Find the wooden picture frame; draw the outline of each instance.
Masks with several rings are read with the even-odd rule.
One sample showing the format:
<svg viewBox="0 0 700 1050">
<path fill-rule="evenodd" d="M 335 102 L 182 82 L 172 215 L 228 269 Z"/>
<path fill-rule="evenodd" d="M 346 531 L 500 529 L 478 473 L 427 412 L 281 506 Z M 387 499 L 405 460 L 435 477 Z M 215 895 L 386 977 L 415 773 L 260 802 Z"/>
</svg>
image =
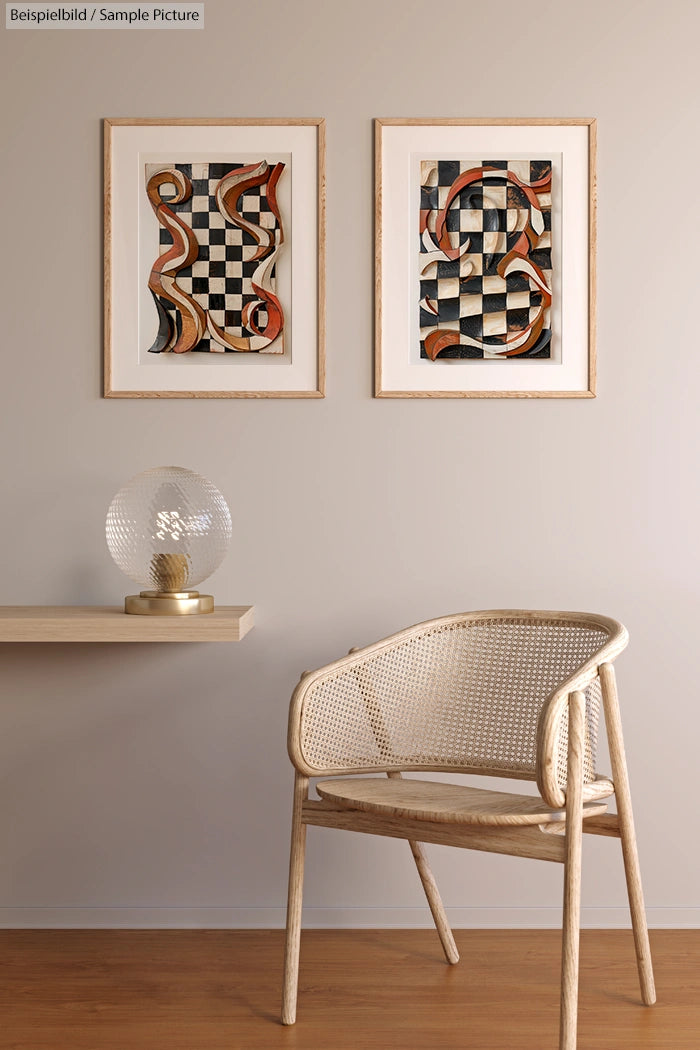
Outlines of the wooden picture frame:
<svg viewBox="0 0 700 1050">
<path fill-rule="evenodd" d="M 323 397 L 325 390 L 325 122 L 322 118 L 278 119 L 205 118 L 193 119 L 108 118 L 104 120 L 104 396 L 110 398 L 280 398 Z"/>
<path fill-rule="evenodd" d="M 383 118 L 375 120 L 375 397 L 544 397 L 587 398 L 595 396 L 596 367 L 595 328 L 596 274 L 596 119 L 417 119 Z"/>
</svg>

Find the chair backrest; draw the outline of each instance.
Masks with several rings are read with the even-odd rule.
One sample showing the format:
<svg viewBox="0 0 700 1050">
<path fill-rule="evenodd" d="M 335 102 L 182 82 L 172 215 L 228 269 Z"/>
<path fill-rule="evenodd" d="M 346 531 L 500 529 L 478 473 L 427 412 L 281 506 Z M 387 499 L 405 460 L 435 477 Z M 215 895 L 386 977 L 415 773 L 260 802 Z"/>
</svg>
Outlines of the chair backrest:
<svg viewBox="0 0 700 1050">
<path fill-rule="evenodd" d="M 289 728 L 289 754 L 298 771 L 311 776 L 401 770 L 457 771 L 537 780 L 544 798 L 558 806 L 566 780 L 567 716 L 569 692 L 580 688 L 586 695 L 586 749 L 583 774 L 587 784 L 594 780 L 600 693 L 598 666 L 613 659 L 627 644 L 627 631 L 616 621 L 595 614 L 510 610 L 459 614 L 421 623 L 302 677 L 292 699 Z"/>
</svg>

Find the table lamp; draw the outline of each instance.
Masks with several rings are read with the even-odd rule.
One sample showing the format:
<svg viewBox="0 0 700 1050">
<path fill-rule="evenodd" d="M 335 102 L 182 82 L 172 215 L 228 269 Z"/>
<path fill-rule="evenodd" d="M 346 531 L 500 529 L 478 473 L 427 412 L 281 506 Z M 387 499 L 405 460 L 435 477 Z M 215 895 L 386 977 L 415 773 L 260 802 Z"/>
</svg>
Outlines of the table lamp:
<svg viewBox="0 0 700 1050">
<path fill-rule="evenodd" d="M 125 597 L 125 612 L 146 615 L 181 615 L 214 612 L 214 598 L 192 589 L 213 573 L 223 560 L 230 542 L 232 531 L 229 508 L 221 492 L 206 478 L 186 468 L 169 466 L 149 469 L 133 477 L 113 498 L 106 518 L 106 540 L 112 557 L 121 570 L 144 589 L 139 594 Z"/>
</svg>

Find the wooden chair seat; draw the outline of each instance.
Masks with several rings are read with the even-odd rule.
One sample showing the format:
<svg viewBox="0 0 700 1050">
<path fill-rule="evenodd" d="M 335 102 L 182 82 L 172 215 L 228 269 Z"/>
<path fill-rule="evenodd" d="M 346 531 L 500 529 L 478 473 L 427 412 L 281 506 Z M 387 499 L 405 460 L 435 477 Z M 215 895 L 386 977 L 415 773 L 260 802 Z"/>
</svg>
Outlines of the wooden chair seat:
<svg viewBox="0 0 700 1050">
<path fill-rule="evenodd" d="M 498 826 L 533 825 L 563 822 L 566 818 L 565 808 L 557 809 L 547 806 L 540 797 L 419 779 L 356 778 L 322 780 L 317 783 L 317 791 L 320 796 L 345 808 L 383 815 L 442 823 Z M 607 806 L 602 801 L 583 805 L 583 816 L 596 816 L 606 812 Z"/>
</svg>

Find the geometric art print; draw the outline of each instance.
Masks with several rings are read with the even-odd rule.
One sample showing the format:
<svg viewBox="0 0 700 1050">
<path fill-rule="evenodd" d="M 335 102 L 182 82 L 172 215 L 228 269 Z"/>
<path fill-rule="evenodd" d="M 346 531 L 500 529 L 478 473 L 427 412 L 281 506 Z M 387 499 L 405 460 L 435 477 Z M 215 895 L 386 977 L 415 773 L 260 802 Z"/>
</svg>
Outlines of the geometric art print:
<svg viewBox="0 0 700 1050">
<path fill-rule="evenodd" d="M 284 228 L 277 195 L 277 186 L 287 167 L 284 163 L 269 164 L 263 159 L 252 163 L 212 162 L 201 163 L 145 164 L 146 191 L 160 228 L 158 257 L 152 263 L 148 285 L 155 304 L 154 339 L 148 349 L 150 353 L 227 352 L 283 354 L 285 313 L 276 292 L 276 262 L 284 244 Z"/>
<path fill-rule="evenodd" d="M 420 297 L 419 314 L 421 359 L 430 362 L 453 359 L 468 360 L 552 359 L 551 309 L 552 305 L 552 160 L 479 160 L 425 160 L 420 162 L 420 246 L 419 267 Z"/>
</svg>

